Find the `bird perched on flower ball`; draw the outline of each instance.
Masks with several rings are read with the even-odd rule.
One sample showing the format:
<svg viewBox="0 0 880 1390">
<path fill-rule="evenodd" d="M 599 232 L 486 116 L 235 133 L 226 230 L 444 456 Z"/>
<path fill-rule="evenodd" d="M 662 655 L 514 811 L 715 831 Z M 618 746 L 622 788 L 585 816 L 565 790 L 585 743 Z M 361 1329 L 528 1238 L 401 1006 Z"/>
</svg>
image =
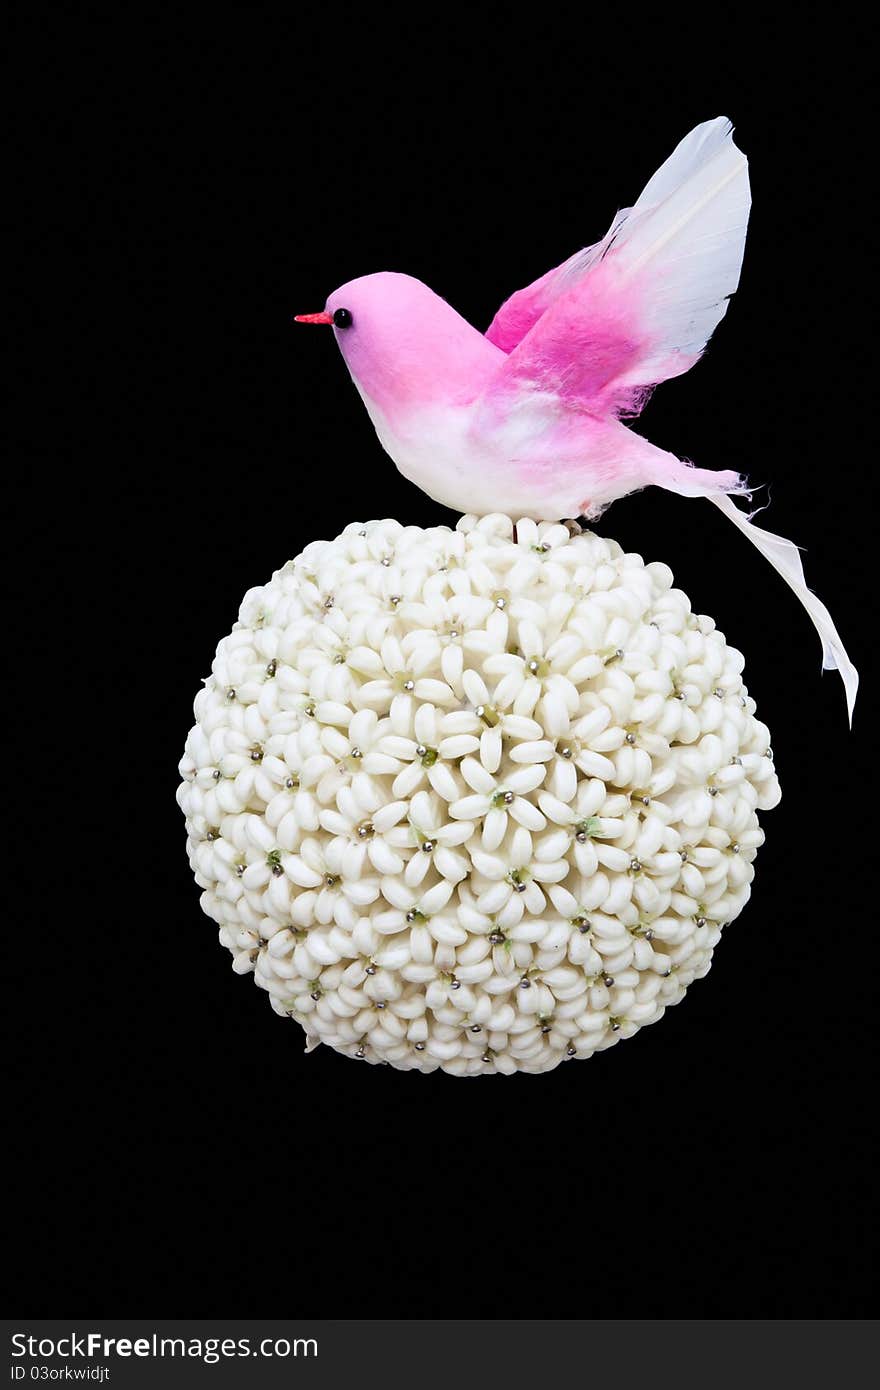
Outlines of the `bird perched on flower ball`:
<svg viewBox="0 0 880 1390">
<path fill-rule="evenodd" d="M 403 474 L 442 504 L 478 515 L 500 511 L 540 519 L 596 518 L 613 500 L 652 484 L 688 497 L 709 497 L 765 555 L 796 593 L 823 639 L 824 667 L 841 671 L 851 715 L 859 679 L 826 608 L 807 587 L 796 545 L 757 527 L 731 498 L 750 492 L 742 474 L 697 468 L 649 442 L 621 422 L 638 415 L 655 385 L 686 372 L 698 360 L 739 282 L 750 206 L 747 159 L 733 141 L 731 122 L 720 117 L 692 130 L 650 180 L 634 206 L 617 213 L 606 236 L 506 300 L 483 335 L 423 283 L 405 274 L 382 272 L 350 281 L 331 294 L 323 312 L 297 316 L 297 321 L 330 325 L 383 446 Z"/>
</svg>

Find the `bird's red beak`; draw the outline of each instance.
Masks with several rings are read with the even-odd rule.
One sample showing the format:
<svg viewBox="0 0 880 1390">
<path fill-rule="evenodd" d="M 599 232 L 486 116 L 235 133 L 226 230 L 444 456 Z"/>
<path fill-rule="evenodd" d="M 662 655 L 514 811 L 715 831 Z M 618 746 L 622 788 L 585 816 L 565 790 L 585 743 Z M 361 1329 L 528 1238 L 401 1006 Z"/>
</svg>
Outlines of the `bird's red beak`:
<svg viewBox="0 0 880 1390">
<path fill-rule="evenodd" d="M 314 324 L 324 324 L 333 325 L 333 316 L 325 311 L 318 313 L 299 315 L 294 316 L 296 322 Z"/>
</svg>

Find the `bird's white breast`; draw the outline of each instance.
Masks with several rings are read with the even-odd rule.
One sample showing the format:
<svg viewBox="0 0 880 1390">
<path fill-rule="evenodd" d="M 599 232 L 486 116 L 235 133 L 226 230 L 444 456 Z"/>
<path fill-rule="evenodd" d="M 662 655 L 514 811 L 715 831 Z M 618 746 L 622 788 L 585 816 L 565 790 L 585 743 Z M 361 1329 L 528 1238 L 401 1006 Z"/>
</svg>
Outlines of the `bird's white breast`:
<svg viewBox="0 0 880 1390">
<path fill-rule="evenodd" d="M 498 510 L 503 504 L 504 478 L 499 476 L 499 465 L 493 453 L 475 442 L 472 430 L 473 406 L 429 406 L 409 413 L 404 424 L 394 428 L 377 405 L 364 395 L 364 401 L 381 443 L 402 474 L 443 505 L 462 511 L 483 514 Z"/>
<path fill-rule="evenodd" d="M 433 405 L 418 408 L 407 414 L 403 423 L 392 425 L 381 408 L 361 392 L 380 441 L 402 474 L 436 500 L 452 509 L 484 515 L 500 511 L 541 520 L 579 515 L 581 498 L 585 496 L 584 467 L 581 457 L 567 457 L 554 450 L 552 470 L 523 464 L 522 459 L 538 460 L 560 409 L 557 398 L 537 391 L 497 419 L 476 418 L 481 402 L 463 406 Z"/>
</svg>

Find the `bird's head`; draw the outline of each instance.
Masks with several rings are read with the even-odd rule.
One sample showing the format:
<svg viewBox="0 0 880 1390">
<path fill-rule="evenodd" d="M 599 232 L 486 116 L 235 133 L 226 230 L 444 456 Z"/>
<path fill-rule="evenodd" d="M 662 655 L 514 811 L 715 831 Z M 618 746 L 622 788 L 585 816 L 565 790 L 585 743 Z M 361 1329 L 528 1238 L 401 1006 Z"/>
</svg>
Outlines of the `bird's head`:
<svg viewBox="0 0 880 1390">
<path fill-rule="evenodd" d="M 459 400 L 483 385 L 497 365 L 498 350 L 421 281 L 402 273 L 381 272 L 352 280 L 331 293 L 321 313 L 296 316 L 296 321 L 331 326 L 355 384 L 368 403 L 376 404 L 389 418 L 396 410 L 430 402 Z"/>
</svg>

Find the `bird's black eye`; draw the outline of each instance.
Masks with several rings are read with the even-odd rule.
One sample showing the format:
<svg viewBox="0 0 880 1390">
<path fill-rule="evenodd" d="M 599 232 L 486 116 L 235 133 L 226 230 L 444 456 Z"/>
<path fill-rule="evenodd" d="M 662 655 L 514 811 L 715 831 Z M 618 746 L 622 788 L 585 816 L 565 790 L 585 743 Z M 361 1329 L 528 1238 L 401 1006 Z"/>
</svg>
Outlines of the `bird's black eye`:
<svg viewBox="0 0 880 1390">
<path fill-rule="evenodd" d="M 353 318 L 351 312 L 346 308 L 338 308 L 333 313 L 333 321 L 335 326 L 340 329 L 345 329 L 351 326 L 353 322 Z"/>
</svg>

